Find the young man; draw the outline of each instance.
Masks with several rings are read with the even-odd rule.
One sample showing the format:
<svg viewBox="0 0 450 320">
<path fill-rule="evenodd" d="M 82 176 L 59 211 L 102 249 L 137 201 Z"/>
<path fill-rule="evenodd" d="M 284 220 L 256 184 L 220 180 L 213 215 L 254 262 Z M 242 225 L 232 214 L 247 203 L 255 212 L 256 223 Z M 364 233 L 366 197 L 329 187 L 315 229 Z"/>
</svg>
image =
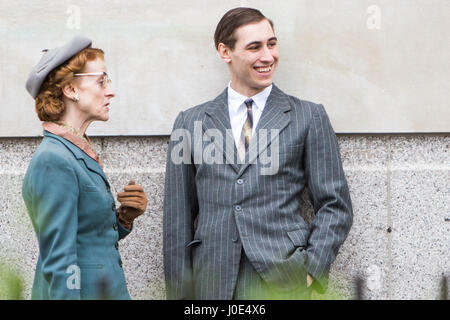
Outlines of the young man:
<svg viewBox="0 0 450 320">
<path fill-rule="evenodd" d="M 166 173 L 164 212 L 164 264 L 168 299 L 234 299 L 309 298 L 312 288 L 322 293 L 326 289 L 329 270 L 352 224 L 352 206 L 335 135 L 323 106 L 288 96 L 271 83 L 279 60 L 277 43 L 272 22 L 259 11 L 251 8 L 235 8 L 226 13 L 218 24 L 215 34 L 215 44 L 221 58 L 229 66 L 231 81 L 226 89 L 215 99 L 180 113 L 176 120 L 170 142 Z M 315 212 L 311 225 L 307 225 L 300 215 L 301 192 L 308 186 Z"/>
</svg>

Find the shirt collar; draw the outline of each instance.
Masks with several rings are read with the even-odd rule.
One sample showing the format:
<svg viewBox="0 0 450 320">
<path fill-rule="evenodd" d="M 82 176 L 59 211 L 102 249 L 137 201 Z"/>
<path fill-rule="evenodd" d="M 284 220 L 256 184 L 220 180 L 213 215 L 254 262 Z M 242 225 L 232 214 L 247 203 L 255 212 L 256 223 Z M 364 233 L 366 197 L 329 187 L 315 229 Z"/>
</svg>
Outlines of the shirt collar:
<svg viewBox="0 0 450 320">
<path fill-rule="evenodd" d="M 238 113 L 240 106 L 249 98 L 243 95 L 232 89 L 231 84 L 231 80 L 228 85 L 228 105 L 232 113 Z M 268 98 L 271 92 L 273 85 L 270 85 L 262 91 L 255 95 L 250 97 L 254 102 L 254 106 L 256 105 L 260 112 L 262 112 L 264 108 Z"/>
<path fill-rule="evenodd" d="M 67 140 L 76 146 L 94 160 L 102 167 L 102 164 L 98 156 L 85 141 L 62 126 L 52 122 L 43 122 L 43 129 L 51 133 L 63 138 Z M 87 135 L 86 138 L 90 141 Z"/>
</svg>

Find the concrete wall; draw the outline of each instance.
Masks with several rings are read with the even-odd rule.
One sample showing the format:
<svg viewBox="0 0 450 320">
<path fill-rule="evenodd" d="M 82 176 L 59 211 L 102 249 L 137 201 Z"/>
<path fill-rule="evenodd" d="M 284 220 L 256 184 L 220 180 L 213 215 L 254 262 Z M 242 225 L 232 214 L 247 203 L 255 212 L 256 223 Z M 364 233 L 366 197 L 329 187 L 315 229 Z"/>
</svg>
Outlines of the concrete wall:
<svg viewBox="0 0 450 320">
<path fill-rule="evenodd" d="M 29 161 L 40 140 L 41 127 L 33 110 L 33 101 L 23 88 L 29 72 L 40 57 L 42 48 L 60 46 L 77 33 L 92 37 L 95 45 L 104 49 L 116 96 L 111 105 L 110 121 L 93 125 L 87 133 L 101 137 L 93 138 L 105 165 L 105 170 L 116 192 L 132 178 L 143 185 L 149 194 L 148 212 L 136 221 L 134 232 L 122 242 L 120 247 L 131 295 L 137 299 L 164 299 L 162 251 L 162 206 L 167 140 L 175 116 L 181 110 L 215 97 L 229 82 L 228 70 L 215 51 L 212 38 L 217 22 L 228 9 L 238 6 L 257 7 L 275 22 L 281 57 L 275 81 L 286 92 L 324 105 L 337 132 L 355 211 L 354 225 L 332 269 L 332 287 L 345 296 L 352 296 L 353 277 L 360 275 L 366 279 L 366 297 L 372 299 L 433 299 L 437 297 L 440 277 L 450 272 L 450 128 L 448 100 L 450 66 L 448 37 L 450 33 L 450 0 L 320 0 L 285 0 L 282 5 L 272 0 L 226 1 L 210 0 L 148 0 L 112 1 L 64 0 L 16 1 L 0 0 L 0 185 L 0 260 L 6 260 L 20 269 L 26 280 L 28 299 L 38 251 L 36 239 L 21 196 L 21 183 Z M 312 210 L 304 194 L 305 217 L 311 219 Z"/>
<path fill-rule="evenodd" d="M 42 0 L 38 1 L 18 0 L 0 0 L 0 105 L 9 109 L 0 118 L 0 136 L 35 136 L 40 134 L 40 125 L 33 111 L 33 101 L 24 88 L 27 76 L 42 54 L 41 50 L 62 45 L 78 33 L 93 38 L 93 46 L 105 49 L 106 61 L 116 95 L 111 104 L 110 121 L 105 124 L 94 124 L 88 131 L 94 135 L 168 135 L 178 111 L 215 97 L 229 82 L 228 68 L 219 58 L 213 43 L 213 36 L 216 25 L 225 12 L 234 7 L 243 5 L 256 7 L 274 21 L 276 35 L 279 39 L 280 60 L 274 81 L 286 92 L 305 99 L 324 104 L 336 131 L 342 133 L 419 132 L 450 132 L 450 109 L 448 105 L 450 62 L 448 55 L 450 48 L 450 1 L 446 0 L 284 0 L 280 2 L 269 0 L 230 1 L 210 0 L 130 0 L 125 2 L 117 0 Z"/>
<path fill-rule="evenodd" d="M 437 299 L 439 292 L 439 282 L 443 274 L 450 276 L 450 160 L 450 134 L 409 135 L 338 135 L 340 149 L 354 207 L 354 224 L 331 271 L 331 286 L 346 298 L 353 295 L 353 278 L 361 275 L 365 280 L 365 297 L 369 299 Z M 165 290 L 163 278 L 162 239 L 162 211 L 165 165 L 168 137 L 109 137 L 93 138 L 105 166 L 105 171 L 116 193 L 132 178 L 143 185 L 149 196 L 148 212 L 136 220 L 134 231 L 120 245 L 127 281 L 133 299 L 164 299 Z M 0 260 L 8 261 L 19 269 L 26 280 L 26 298 L 30 297 L 31 285 L 38 253 L 37 242 L 21 196 L 22 179 L 30 159 L 41 138 L 0 138 Z M 310 221 L 312 212 L 306 193 L 303 198 L 306 219 Z"/>
</svg>

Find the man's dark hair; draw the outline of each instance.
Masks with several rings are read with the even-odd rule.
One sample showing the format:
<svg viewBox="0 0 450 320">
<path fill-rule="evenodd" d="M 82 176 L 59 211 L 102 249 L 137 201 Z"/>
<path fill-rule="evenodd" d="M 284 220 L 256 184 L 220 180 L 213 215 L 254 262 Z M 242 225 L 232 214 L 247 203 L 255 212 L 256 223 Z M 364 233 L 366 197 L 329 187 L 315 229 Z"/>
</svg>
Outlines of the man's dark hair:
<svg viewBox="0 0 450 320">
<path fill-rule="evenodd" d="M 253 23 L 257 23 L 263 20 L 267 20 L 270 24 L 273 30 L 273 22 L 262 14 L 259 10 L 251 8 L 242 7 L 238 7 L 230 10 L 224 15 L 217 25 L 216 30 L 214 36 L 215 46 L 217 50 L 219 43 L 222 43 L 232 50 L 233 50 L 236 42 L 234 35 L 235 30 L 244 25 Z"/>
</svg>

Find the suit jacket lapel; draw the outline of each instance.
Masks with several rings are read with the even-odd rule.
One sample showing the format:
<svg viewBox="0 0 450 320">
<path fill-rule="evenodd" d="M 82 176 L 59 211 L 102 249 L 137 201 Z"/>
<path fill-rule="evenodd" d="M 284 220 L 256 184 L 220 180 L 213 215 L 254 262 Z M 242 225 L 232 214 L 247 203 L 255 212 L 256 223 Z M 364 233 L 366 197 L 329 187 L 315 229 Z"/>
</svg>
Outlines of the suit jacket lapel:
<svg viewBox="0 0 450 320">
<path fill-rule="evenodd" d="M 110 186 L 108 181 L 103 171 L 99 165 L 95 160 L 90 157 L 80 149 L 69 141 L 63 138 L 51 133 L 44 131 L 44 136 L 47 136 L 58 139 L 60 141 L 73 153 L 76 159 L 81 160 L 85 163 L 86 167 L 91 171 L 92 171 L 101 176 L 105 183 L 108 187 Z"/>
<path fill-rule="evenodd" d="M 228 98 L 226 89 L 214 100 L 209 105 L 205 111 L 207 115 L 202 125 L 205 133 L 208 137 L 208 129 L 218 129 L 225 141 L 214 140 L 216 150 L 224 155 L 226 163 L 232 166 L 235 171 L 241 175 L 249 165 L 255 162 L 260 153 L 264 152 L 268 148 L 272 142 L 290 122 L 289 112 L 291 108 L 287 95 L 274 85 L 269 96 L 258 124 L 255 130 L 255 134 L 252 138 L 250 143 L 249 150 L 246 154 L 245 162 L 242 166 L 238 164 L 238 153 L 234 142 L 234 138 L 232 133 L 228 109 Z M 260 137 L 264 135 L 271 138 L 264 139 Z"/>
<path fill-rule="evenodd" d="M 224 140 L 225 141 L 214 140 L 216 150 L 224 155 L 225 163 L 231 165 L 234 170 L 239 173 L 239 166 L 237 163 L 237 150 L 231 128 L 228 107 L 228 98 L 227 89 L 225 89 L 217 98 L 210 103 L 205 112 L 206 114 L 205 120 L 202 125 L 203 129 L 207 136 L 210 136 L 207 131 L 210 129 L 219 131 Z M 195 137 L 198 139 L 201 137 Z"/>
<path fill-rule="evenodd" d="M 278 136 L 290 122 L 290 117 L 289 112 L 291 108 L 287 95 L 274 85 L 273 86 L 265 106 L 262 114 L 250 143 L 249 150 L 246 154 L 246 160 L 244 165 L 240 169 L 239 173 L 241 176 L 249 165 L 254 163 L 259 155 L 268 148 L 274 139 L 278 137 Z M 261 136 L 268 137 L 265 139 Z"/>
</svg>

